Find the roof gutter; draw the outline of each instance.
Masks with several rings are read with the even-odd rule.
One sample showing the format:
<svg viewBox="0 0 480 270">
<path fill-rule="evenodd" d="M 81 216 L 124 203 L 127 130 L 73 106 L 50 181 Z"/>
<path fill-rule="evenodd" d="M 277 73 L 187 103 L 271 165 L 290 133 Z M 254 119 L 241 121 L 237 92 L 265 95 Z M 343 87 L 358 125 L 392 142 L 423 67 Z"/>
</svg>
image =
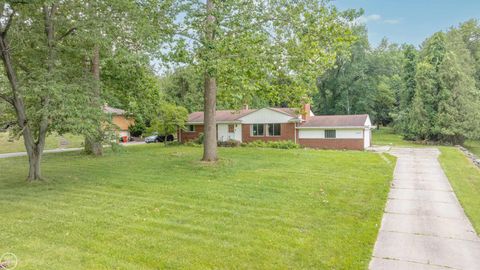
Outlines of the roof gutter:
<svg viewBox="0 0 480 270">
<path fill-rule="evenodd" d="M 238 121 L 216 121 L 216 124 L 239 124 L 242 122 Z M 189 125 L 202 125 L 205 123 L 203 122 L 187 122 L 184 124 Z"/>
<path fill-rule="evenodd" d="M 309 127 L 302 127 L 300 126 L 295 128 L 300 129 L 358 129 L 371 128 L 368 126 L 327 126 Z"/>
</svg>

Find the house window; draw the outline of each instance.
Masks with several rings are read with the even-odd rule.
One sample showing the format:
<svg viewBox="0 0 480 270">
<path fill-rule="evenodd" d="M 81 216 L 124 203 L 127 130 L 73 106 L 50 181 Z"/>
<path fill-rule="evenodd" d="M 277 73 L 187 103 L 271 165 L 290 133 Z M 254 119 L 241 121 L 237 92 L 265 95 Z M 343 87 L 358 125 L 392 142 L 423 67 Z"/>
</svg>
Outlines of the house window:
<svg viewBox="0 0 480 270">
<path fill-rule="evenodd" d="M 234 133 L 235 132 L 234 129 L 234 125 L 233 124 L 229 124 L 228 127 L 228 132 L 230 133 Z"/>
<path fill-rule="evenodd" d="M 264 136 L 264 124 L 252 124 L 251 135 L 254 136 Z"/>
<path fill-rule="evenodd" d="M 195 132 L 195 125 L 188 125 L 187 127 L 187 131 L 190 132 Z"/>
<path fill-rule="evenodd" d="M 336 138 L 336 130 L 325 130 L 325 138 Z"/>
<path fill-rule="evenodd" d="M 281 124 L 268 124 L 268 136 L 280 136 L 281 134 Z"/>
</svg>

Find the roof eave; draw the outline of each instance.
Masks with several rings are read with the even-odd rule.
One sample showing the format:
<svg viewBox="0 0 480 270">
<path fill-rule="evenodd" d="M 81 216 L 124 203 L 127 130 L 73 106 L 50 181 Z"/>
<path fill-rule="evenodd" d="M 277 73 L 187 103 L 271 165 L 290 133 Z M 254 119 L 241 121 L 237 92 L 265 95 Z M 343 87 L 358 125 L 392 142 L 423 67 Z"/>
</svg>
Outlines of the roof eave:
<svg viewBox="0 0 480 270">
<path fill-rule="evenodd" d="M 241 124 L 241 122 L 236 120 L 232 121 L 216 121 L 216 124 Z M 204 124 L 204 122 L 203 121 L 199 122 L 201 121 L 187 121 L 186 124 L 189 125 L 197 125 Z"/>
<path fill-rule="evenodd" d="M 370 128 L 367 126 L 310 126 L 306 127 L 298 126 L 297 129 L 359 129 Z"/>
</svg>

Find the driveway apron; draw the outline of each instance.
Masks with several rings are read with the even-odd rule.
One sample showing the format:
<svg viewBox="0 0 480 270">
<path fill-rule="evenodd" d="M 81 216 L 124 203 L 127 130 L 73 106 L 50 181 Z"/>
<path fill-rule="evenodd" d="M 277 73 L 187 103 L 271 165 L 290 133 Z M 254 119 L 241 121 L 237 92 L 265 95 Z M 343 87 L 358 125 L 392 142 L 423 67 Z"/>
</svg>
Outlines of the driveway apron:
<svg viewBox="0 0 480 270">
<path fill-rule="evenodd" d="M 409 270 L 421 269 L 428 270 L 453 269 L 480 269 L 480 240 L 469 221 L 456 197 L 446 176 L 437 159 L 440 153 L 437 148 L 393 148 L 389 153 L 397 157 L 397 161 L 392 184 L 378 237 L 374 248 L 373 255 L 369 268 L 375 270 L 379 269 L 398 270 L 402 269 Z"/>
</svg>

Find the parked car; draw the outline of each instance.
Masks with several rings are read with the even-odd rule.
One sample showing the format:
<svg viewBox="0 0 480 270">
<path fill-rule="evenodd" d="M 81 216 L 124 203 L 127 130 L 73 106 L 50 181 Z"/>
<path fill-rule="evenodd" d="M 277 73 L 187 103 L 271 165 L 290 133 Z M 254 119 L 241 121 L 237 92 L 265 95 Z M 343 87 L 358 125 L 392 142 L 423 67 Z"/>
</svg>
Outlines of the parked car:
<svg viewBox="0 0 480 270">
<path fill-rule="evenodd" d="M 166 138 L 167 143 L 169 141 L 174 141 L 174 136 L 171 134 L 166 136 L 162 135 L 154 134 L 154 135 L 146 137 L 145 140 L 146 143 L 151 143 L 164 142 Z"/>
</svg>

